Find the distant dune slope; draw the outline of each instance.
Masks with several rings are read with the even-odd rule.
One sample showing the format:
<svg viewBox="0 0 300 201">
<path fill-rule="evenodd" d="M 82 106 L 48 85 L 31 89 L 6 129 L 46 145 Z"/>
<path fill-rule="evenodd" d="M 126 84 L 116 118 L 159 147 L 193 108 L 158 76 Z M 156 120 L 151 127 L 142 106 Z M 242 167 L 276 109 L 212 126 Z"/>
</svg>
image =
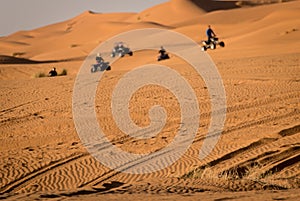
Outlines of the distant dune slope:
<svg viewBox="0 0 300 201">
<path fill-rule="evenodd" d="M 260 48 L 267 43 L 272 46 L 277 44 L 279 40 L 285 40 L 286 47 L 291 51 L 299 43 L 300 17 L 300 1 L 293 1 L 291 2 L 235 9 L 230 9 L 236 7 L 234 2 L 219 2 L 204 0 L 172 0 L 145 10 L 139 13 L 125 13 L 99 14 L 87 11 L 78 16 L 66 21 L 50 25 L 29 31 L 20 31 L 9 36 L 0 38 L 0 55 L 15 56 L 39 61 L 48 60 L 63 60 L 73 58 L 80 58 L 85 56 L 99 44 L 108 38 L 127 30 L 143 28 L 158 28 L 175 29 L 180 32 L 185 33 L 193 39 L 199 42 L 205 37 L 205 31 L 207 24 L 212 24 L 220 36 L 228 40 L 227 41 L 233 49 L 235 45 L 251 46 L 256 45 L 252 48 Z"/>
</svg>

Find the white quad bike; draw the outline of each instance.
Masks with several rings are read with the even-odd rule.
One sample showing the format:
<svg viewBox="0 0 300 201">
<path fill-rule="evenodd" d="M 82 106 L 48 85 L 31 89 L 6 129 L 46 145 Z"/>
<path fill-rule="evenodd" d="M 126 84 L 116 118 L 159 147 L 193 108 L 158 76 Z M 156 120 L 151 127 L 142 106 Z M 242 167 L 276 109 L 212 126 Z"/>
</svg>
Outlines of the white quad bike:
<svg viewBox="0 0 300 201">
<path fill-rule="evenodd" d="M 111 56 L 111 57 L 120 56 L 118 57 L 123 57 L 127 54 L 131 56 L 133 55 L 133 53 L 127 45 L 123 42 L 120 42 L 116 43 L 112 51 Z"/>
<path fill-rule="evenodd" d="M 202 45 L 201 49 L 202 51 L 206 51 L 208 49 L 217 49 L 215 48 L 219 45 L 221 47 L 225 47 L 225 43 L 222 41 L 218 41 L 220 40 L 216 37 L 212 37 L 210 42 L 206 41 L 202 41 Z"/>
</svg>

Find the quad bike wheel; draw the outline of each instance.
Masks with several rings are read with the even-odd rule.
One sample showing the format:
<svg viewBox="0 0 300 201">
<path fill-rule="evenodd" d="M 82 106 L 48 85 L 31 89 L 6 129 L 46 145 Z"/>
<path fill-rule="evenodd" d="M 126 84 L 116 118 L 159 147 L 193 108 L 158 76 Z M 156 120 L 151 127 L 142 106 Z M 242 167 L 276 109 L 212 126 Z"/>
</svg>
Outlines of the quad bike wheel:
<svg viewBox="0 0 300 201">
<path fill-rule="evenodd" d="M 222 47 L 225 47 L 225 43 L 222 41 L 218 44 Z"/>
<path fill-rule="evenodd" d="M 210 47 L 212 49 L 216 49 L 216 45 L 215 44 L 211 44 Z"/>
</svg>

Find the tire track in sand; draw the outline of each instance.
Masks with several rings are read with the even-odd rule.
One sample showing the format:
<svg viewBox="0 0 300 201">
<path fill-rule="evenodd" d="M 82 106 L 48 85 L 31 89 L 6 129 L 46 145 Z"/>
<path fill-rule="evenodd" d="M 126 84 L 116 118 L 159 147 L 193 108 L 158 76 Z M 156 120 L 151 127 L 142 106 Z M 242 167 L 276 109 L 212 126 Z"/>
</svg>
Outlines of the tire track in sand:
<svg viewBox="0 0 300 201">
<path fill-rule="evenodd" d="M 63 166 L 68 164 L 69 163 L 74 162 L 79 159 L 83 157 L 85 157 L 89 155 L 88 153 L 78 153 L 80 154 L 75 154 L 69 157 L 55 161 L 51 162 L 50 164 L 39 169 L 31 172 L 27 175 L 22 178 L 11 182 L 0 189 L 0 194 L 15 192 L 31 183 L 39 177 L 46 173 L 49 173 L 49 171 L 53 171 L 55 169 Z"/>
</svg>

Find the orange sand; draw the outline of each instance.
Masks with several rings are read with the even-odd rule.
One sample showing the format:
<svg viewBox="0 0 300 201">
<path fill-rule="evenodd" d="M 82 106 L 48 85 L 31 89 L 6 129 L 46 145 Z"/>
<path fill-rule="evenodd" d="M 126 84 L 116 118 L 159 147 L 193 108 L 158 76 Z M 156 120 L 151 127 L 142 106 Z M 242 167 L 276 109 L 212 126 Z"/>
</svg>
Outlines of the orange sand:
<svg viewBox="0 0 300 201">
<path fill-rule="evenodd" d="M 135 200 L 176 200 L 223 200 L 227 199 L 244 200 L 297 200 L 300 196 L 299 190 L 300 184 L 300 122 L 300 1 L 296 1 L 233 9 L 222 9 L 214 10 L 214 4 L 208 4 L 213 11 L 207 12 L 207 8 L 189 1 L 173 0 L 138 13 L 98 14 L 87 12 L 69 20 L 30 31 L 21 31 L 0 39 L 0 54 L 14 57 L 0 57 L 0 61 L 10 61 L 0 65 L 0 198 L 29 200 L 47 198 L 71 200 Z M 72 114 L 72 95 L 75 78 L 84 59 L 100 43 L 117 34 L 132 29 L 153 27 L 170 29 L 185 34 L 200 44 L 205 37 L 206 24 L 211 24 L 218 36 L 226 43 L 226 47 L 208 51 L 216 65 L 222 77 L 227 96 L 227 116 L 222 136 L 212 153 L 203 160 L 198 159 L 198 152 L 203 142 L 210 120 L 210 102 L 205 85 L 183 60 L 171 54 L 171 59 L 161 63 L 176 70 L 190 82 L 197 96 L 201 113 L 200 128 L 193 143 L 185 155 L 170 167 L 150 174 L 134 175 L 112 171 L 100 163 L 90 155 L 82 144 L 76 132 Z M 112 65 L 112 70 L 105 73 L 105 82 L 108 87 L 97 92 L 96 109 L 100 124 L 107 129 L 109 139 L 122 149 L 133 152 L 144 153 L 161 148 L 171 142 L 180 121 L 177 101 L 168 101 L 172 96 L 168 91 L 153 87 L 148 87 L 135 94 L 131 101 L 132 117 L 136 123 L 144 126 L 148 124 L 147 107 L 160 100 L 170 115 L 168 128 L 155 138 L 143 141 L 118 135 L 118 129 L 110 125 L 111 113 L 101 113 L 102 109 L 109 111 L 110 104 L 104 105 L 99 103 L 108 99 L 114 86 L 123 74 L 136 66 L 146 63 L 157 63 L 154 56 L 146 51 L 136 52 L 133 57 L 125 56 Z M 66 68 L 68 76 L 37 78 L 33 76 L 40 72 L 46 73 L 54 66 L 60 71 Z M 16 56 L 27 60 L 15 60 Z M 141 112 L 135 108 L 144 108 Z"/>
</svg>

